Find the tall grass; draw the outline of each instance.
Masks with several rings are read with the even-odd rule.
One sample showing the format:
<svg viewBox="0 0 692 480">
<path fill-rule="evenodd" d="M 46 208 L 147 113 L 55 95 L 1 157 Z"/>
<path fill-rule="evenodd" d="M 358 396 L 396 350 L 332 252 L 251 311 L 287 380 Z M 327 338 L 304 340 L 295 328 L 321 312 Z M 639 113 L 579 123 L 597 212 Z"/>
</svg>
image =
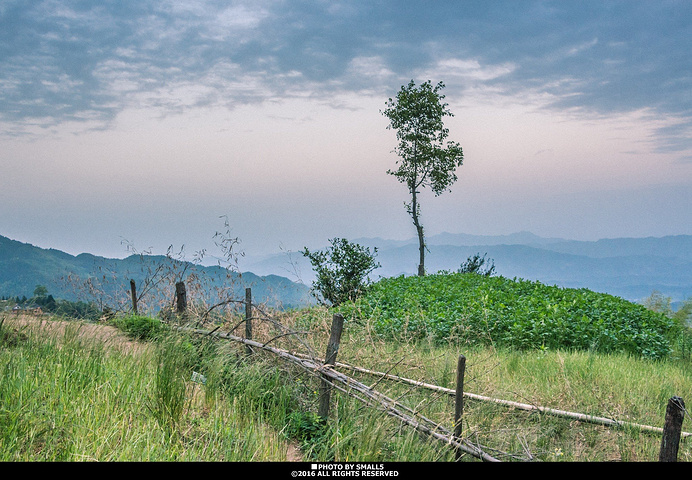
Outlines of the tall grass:
<svg viewBox="0 0 692 480">
<path fill-rule="evenodd" d="M 175 346 L 165 345 L 136 354 L 104 349 L 103 343 L 88 341 L 79 335 L 80 324 L 72 322 L 61 332 L 41 326 L 14 326 L 7 320 L 2 327 L 0 349 L 0 461 L 270 461 L 286 459 L 287 444 L 279 434 L 251 417 L 235 402 L 228 402 L 211 389 L 207 392 L 204 386 L 181 380 L 189 375 L 184 362 L 162 357 L 168 354 L 176 355 Z M 164 379 L 174 379 L 175 387 L 166 387 Z M 181 392 L 185 384 L 184 400 Z"/>
<path fill-rule="evenodd" d="M 170 435 L 174 435 L 178 432 L 185 410 L 192 398 L 188 391 L 188 381 L 190 369 L 184 342 L 174 337 L 163 338 L 158 344 L 156 353 L 154 385 L 149 400 L 146 404 L 161 428 Z"/>
<path fill-rule="evenodd" d="M 452 389 L 455 387 L 457 361 L 460 354 L 467 356 L 465 391 L 488 397 L 609 418 L 635 424 L 662 427 L 668 398 L 675 396 L 692 399 L 692 362 L 679 358 L 653 359 L 622 352 L 608 354 L 576 349 L 512 349 L 460 342 L 444 343 L 433 337 L 411 340 L 392 340 L 380 335 L 370 323 L 349 320 L 342 338 L 337 361 Z M 633 427 L 617 428 L 515 409 L 495 403 L 466 399 L 463 427 L 465 437 L 486 447 L 489 453 L 507 461 L 656 461 L 660 447 L 660 435 Z M 389 417 L 385 413 L 343 394 L 335 395 L 329 423 L 320 429 L 313 414 L 316 410 L 316 393 L 305 387 L 302 397 L 306 400 L 301 409 L 293 412 L 288 420 L 288 431 L 300 441 L 305 458 L 320 461 L 454 461 L 454 453 L 438 441 L 430 440 Z M 451 430 L 454 410 L 453 396 L 385 380 L 377 376 L 344 371 Z M 318 352 L 324 353 L 331 323 L 332 311 L 316 308 L 298 312 L 292 317 L 283 318 L 284 323 L 306 333 Z M 692 461 L 692 440 L 686 439 L 681 442 L 679 461 Z M 692 431 L 689 414 L 682 429 Z M 305 385 L 315 385 L 314 380 L 306 380 Z M 476 461 L 471 456 L 462 459 Z"/>
<path fill-rule="evenodd" d="M 288 459 L 289 441 L 300 446 L 300 459 L 314 461 L 420 461 L 443 462 L 455 460 L 451 449 L 350 396 L 335 392 L 329 421 L 323 425 L 317 417 L 318 377 L 260 352 L 247 357 L 243 346 L 202 336 L 187 336 L 170 332 L 152 339 L 144 350 L 129 351 L 107 348 L 80 335 L 81 324 L 72 321 L 62 333 L 39 326 L 20 327 L 6 321 L 0 328 L 0 461 L 282 461 Z M 692 399 L 692 368 L 689 362 L 640 358 L 625 354 L 601 354 L 585 351 L 499 349 L 482 345 L 444 344 L 433 338 L 406 342 L 384 340 L 366 324 L 347 322 L 337 361 L 454 389 L 458 354 L 467 356 L 465 391 L 481 395 L 662 427 L 667 399 L 674 395 Z M 632 428 L 613 428 L 513 409 L 501 405 L 466 399 L 462 434 L 502 460 L 575 461 L 656 461 L 661 437 Z M 453 423 L 454 396 L 364 374 L 344 371 L 450 430 Z M 282 315 L 282 323 L 302 332 L 318 352 L 324 352 L 333 313 L 321 307 Z M 690 439 L 682 442 L 679 460 L 692 460 Z M 193 371 L 205 376 L 204 384 L 190 381 Z M 682 430 L 692 430 L 688 417 Z M 477 461 L 465 455 L 463 461 Z"/>
<path fill-rule="evenodd" d="M 521 350 L 455 343 L 444 344 L 433 338 L 411 341 L 392 341 L 375 334 L 367 323 L 347 323 L 337 361 L 451 389 L 455 389 L 457 360 L 461 353 L 466 357 L 465 391 L 488 397 L 619 420 L 633 424 L 663 427 L 666 404 L 672 395 L 692 400 L 692 363 L 677 358 L 655 360 L 620 352 L 608 354 L 582 350 Z M 582 422 L 573 419 L 525 411 L 489 402 L 466 399 L 464 415 L 464 435 L 486 447 L 503 460 L 576 461 L 656 461 L 660 447 L 660 435 L 634 427 L 618 428 Z M 421 441 L 421 436 L 380 414 L 375 414 L 341 395 L 328 432 L 307 450 L 318 457 L 344 460 L 355 458 L 404 461 L 418 460 L 451 461 L 455 456 L 437 442 Z M 346 374 L 354 376 L 451 430 L 454 409 L 453 396 L 381 379 L 377 376 L 344 370 Z M 328 311 L 321 315 L 315 310 L 295 320 L 304 330 L 310 321 L 327 338 Z M 681 441 L 679 461 L 692 461 L 692 440 L 688 438 Z M 688 414 L 682 430 L 692 431 L 692 424 Z"/>
</svg>

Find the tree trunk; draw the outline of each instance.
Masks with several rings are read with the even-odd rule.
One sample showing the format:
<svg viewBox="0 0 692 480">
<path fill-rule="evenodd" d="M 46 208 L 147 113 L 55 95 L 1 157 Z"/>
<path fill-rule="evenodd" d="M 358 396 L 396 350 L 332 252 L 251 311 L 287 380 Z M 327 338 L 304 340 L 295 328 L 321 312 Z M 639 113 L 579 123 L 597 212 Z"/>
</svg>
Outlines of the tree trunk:
<svg viewBox="0 0 692 480">
<path fill-rule="evenodd" d="M 417 232 L 419 244 L 419 257 L 418 276 L 424 276 L 425 274 L 424 260 L 425 252 L 425 248 L 424 235 L 423 228 L 419 221 L 418 211 L 417 194 L 418 193 L 414 187 L 411 191 L 412 191 L 412 196 L 411 213 L 413 220 L 413 222 Z"/>
<path fill-rule="evenodd" d="M 425 276 L 424 258 L 425 252 L 425 247 L 423 233 L 423 229 L 421 225 L 416 225 L 418 233 L 419 241 L 419 257 L 418 276 Z"/>
</svg>

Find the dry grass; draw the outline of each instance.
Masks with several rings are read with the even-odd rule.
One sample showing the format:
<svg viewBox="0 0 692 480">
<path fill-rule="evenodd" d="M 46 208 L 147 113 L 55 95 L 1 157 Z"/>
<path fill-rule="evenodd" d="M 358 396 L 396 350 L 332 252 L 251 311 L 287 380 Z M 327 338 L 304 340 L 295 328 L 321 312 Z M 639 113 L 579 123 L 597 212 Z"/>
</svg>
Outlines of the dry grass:
<svg viewBox="0 0 692 480">
<path fill-rule="evenodd" d="M 124 353 L 140 353 L 149 347 L 142 343 L 134 341 L 119 329 L 109 325 L 84 322 L 79 322 L 77 329 L 78 340 L 85 342 L 98 342 Z M 64 320 L 45 315 L 9 315 L 5 317 L 4 328 L 9 328 L 18 333 L 25 329 L 31 329 L 35 331 L 42 331 L 56 338 L 62 338 L 65 334 L 68 327 L 75 327 L 76 320 Z"/>
</svg>

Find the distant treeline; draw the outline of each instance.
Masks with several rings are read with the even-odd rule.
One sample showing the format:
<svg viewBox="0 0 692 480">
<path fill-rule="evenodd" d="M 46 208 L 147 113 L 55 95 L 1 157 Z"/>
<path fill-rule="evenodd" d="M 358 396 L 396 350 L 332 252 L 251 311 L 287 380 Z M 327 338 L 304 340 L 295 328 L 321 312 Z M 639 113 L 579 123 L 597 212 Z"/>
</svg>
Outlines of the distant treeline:
<svg viewBox="0 0 692 480">
<path fill-rule="evenodd" d="M 55 299 L 43 286 L 37 286 L 35 293 L 31 298 L 15 296 L 5 296 L 0 299 L 0 311 L 13 311 L 18 312 L 22 311 L 41 312 L 55 315 L 92 320 L 96 320 L 102 316 L 104 312 L 93 302 L 75 301 L 60 299 Z"/>
</svg>

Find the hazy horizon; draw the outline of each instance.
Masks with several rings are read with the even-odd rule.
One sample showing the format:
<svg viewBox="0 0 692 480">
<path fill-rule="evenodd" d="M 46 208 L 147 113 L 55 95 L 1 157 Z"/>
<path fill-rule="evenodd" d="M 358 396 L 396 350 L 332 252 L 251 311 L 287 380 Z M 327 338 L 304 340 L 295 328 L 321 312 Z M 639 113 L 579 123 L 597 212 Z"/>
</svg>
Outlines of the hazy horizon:
<svg viewBox="0 0 692 480">
<path fill-rule="evenodd" d="M 59 249 L 51 245 L 42 245 L 9 237 L 0 232 L 0 236 L 43 249 L 53 249 L 75 256 L 82 254 L 101 256 L 108 259 L 123 259 L 133 255 L 169 255 L 174 258 L 192 262 L 198 262 L 203 265 L 210 266 L 227 263 L 219 256 L 223 253 L 219 246 L 217 251 L 211 250 L 205 253 L 200 259 L 195 257 L 201 251 L 193 251 L 186 248 L 185 244 L 177 245 L 171 244 L 161 251 L 150 249 L 139 250 L 135 245 L 131 245 L 129 241 L 122 240 L 122 252 L 114 255 L 102 255 L 89 251 L 71 252 Z M 523 246 L 524 242 L 512 243 L 504 243 L 499 240 L 510 239 L 526 235 L 534 237 L 540 247 L 540 241 L 557 242 L 583 242 L 587 243 L 612 240 L 646 239 L 650 238 L 661 239 L 669 237 L 683 237 L 692 236 L 688 234 L 656 235 L 637 237 L 604 237 L 592 240 L 584 240 L 562 237 L 544 237 L 528 231 L 517 231 L 512 233 L 494 235 L 476 234 L 469 234 L 461 232 L 445 232 L 425 237 L 430 246 L 463 245 L 457 242 L 443 243 L 438 239 L 448 236 L 462 236 L 476 239 L 481 243 L 464 243 L 463 246 L 471 247 L 513 245 L 518 244 Z M 259 261 L 264 258 L 269 258 L 279 255 L 293 255 L 302 258 L 301 247 L 297 249 L 280 248 L 274 251 L 266 251 L 247 255 L 242 246 L 242 240 L 238 241 L 233 250 L 237 255 L 235 259 L 240 265 Z M 380 237 L 368 237 L 348 238 L 349 241 L 367 246 L 379 243 L 389 246 L 417 245 L 419 240 L 415 236 L 399 239 Z M 325 248 L 329 246 L 329 239 L 325 239 L 323 243 L 317 243 L 309 248 Z M 417 257 L 412 257 L 412 262 L 416 264 Z"/>
<path fill-rule="evenodd" d="M 333 237 L 405 240 L 416 235 L 403 203 L 408 200 L 406 188 L 385 172 L 395 165 L 395 135 L 380 111 L 408 80 L 445 82 L 444 94 L 454 117 L 446 120 L 450 140 L 460 142 L 466 158 L 450 191 L 436 198 L 427 191 L 421 196 L 422 222 L 429 237 L 443 232 L 502 236 L 522 231 L 575 240 L 692 234 L 692 59 L 687 48 L 692 31 L 692 3 L 684 1 L 544 1 L 394 2 L 158 1 L 125 1 L 108 4 L 45 0 L 33 2 L 9 1 L 0 5 L 0 203 L 0 235 L 44 248 L 116 258 L 128 255 L 127 246 L 163 255 L 168 247 L 218 255 L 214 233 L 227 231 L 239 240 L 238 250 L 250 256 L 320 247 Z"/>
</svg>

